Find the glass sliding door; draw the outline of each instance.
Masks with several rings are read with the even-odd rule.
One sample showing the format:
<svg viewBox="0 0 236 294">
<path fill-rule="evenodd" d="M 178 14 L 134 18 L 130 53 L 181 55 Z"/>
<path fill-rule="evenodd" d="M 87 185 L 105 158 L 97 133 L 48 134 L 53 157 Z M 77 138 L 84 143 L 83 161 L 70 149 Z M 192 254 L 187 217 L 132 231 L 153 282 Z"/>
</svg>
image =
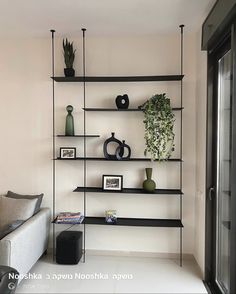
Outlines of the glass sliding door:
<svg viewBox="0 0 236 294">
<path fill-rule="evenodd" d="M 205 258 L 205 281 L 210 290 L 215 294 L 236 294 L 236 0 L 230 1 L 218 0 L 206 20 L 203 26 L 203 33 L 207 38 L 206 46 L 208 57 L 207 80 L 207 125 L 206 166 L 206 211 Z M 206 36 L 210 25 L 215 23 L 215 31 L 214 36 Z M 231 13 L 226 14 L 224 9 L 227 5 Z"/>
<path fill-rule="evenodd" d="M 228 50 L 218 61 L 218 79 L 217 112 L 217 141 L 216 152 L 217 158 L 216 169 L 216 189 L 215 193 L 216 209 L 216 242 L 215 267 L 216 271 L 215 275 L 216 283 L 222 293 L 229 294 L 230 284 L 230 229 L 231 223 L 230 210 L 231 188 L 230 178 L 231 176 L 231 143 L 232 107 L 231 78 L 232 74 L 231 69 L 231 50 Z"/>
</svg>

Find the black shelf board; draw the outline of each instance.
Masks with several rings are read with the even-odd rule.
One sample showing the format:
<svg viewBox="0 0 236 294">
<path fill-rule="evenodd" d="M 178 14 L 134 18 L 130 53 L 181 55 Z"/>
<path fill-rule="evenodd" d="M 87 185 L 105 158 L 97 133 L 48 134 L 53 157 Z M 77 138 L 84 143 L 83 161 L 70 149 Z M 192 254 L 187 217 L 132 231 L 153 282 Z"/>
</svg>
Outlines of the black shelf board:
<svg viewBox="0 0 236 294">
<path fill-rule="evenodd" d="M 64 138 L 86 138 L 84 137 L 89 138 L 96 138 L 101 136 L 99 135 L 76 135 L 72 136 L 62 135 L 57 135 L 57 137 Z"/>
<path fill-rule="evenodd" d="M 81 76 L 71 77 L 51 77 L 57 82 L 107 82 L 142 82 L 163 81 L 180 81 L 183 79 L 184 75 L 158 75 L 156 76 L 86 76 L 85 78 Z"/>
<path fill-rule="evenodd" d="M 68 158 L 63 158 L 57 157 L 56 160 L 79 160 L 96 161 L 108 161 L 119 162 L 136 161 L 140 161 L 138 162 L 145 161 L 151 161 L 151 159 L 147 158 L 132 158 L 125 160 L 107 159 L 103 157 L 89 157 L 83 158 L 85 157 Z M 165 161 L 168 162 L 182 162 L 182 160 L 180 159 L 175 158 L 171 158 Z"/>
<path fill-rule="evenodd" d="M 179 189 L 156 189 L 154 192 L 150 193 L 141 188 L 124 188 L 120 191 L 103 190 L 103 188 L 99 187 L 78 187 L 72 192 L 83 192 L 102 193 L 119 193 L 124 194 L 122 193 L 131 194 L 154 194 L 165 195 L 181 195 L 184 193 Z"/>
<path fill-rule="evenodd" d="M 57 220 L 55 220 L 51 222 L 57 225 L 79 225 L 83 224 L 94 225 L 98 225 L 119 226 L 128 226 L 147 227 L 165 227 L 176 228 L 180 228 L 184 227 L 180 219 L 155 219 L 135 218 L 119 218 L 117 219 L 117 223 L 115 224 L 106 223 L 105 218 L 103 217 L 85 217 L 85 218 L 82 223 L 62 223 L 60 224 L 55 221 Z"/>
<path fill-rule="evenodd" d="M 111 112 L 109 111 L 120 112 L 142 112 L 142 110 L 137 108 L 124 109 L 110 108 L 83 108 L 84 111 L 100 111 L 105 112 L 103 111 Z M 180 111 L 184 109 L 183 107 L 175 107 L 171 109 L 174 111 Z"/>
<path fill-rule="evenodd" d="M 183 225 L 180 219 L 154 219 L 134 218 L 118 218 L 116 224 L 109 224 L 105 222 L 105 218 L 103 217 L 86 217 L 84 221 L 86 223 L 84 224 L 98 225 L 119 226 L 131 226 L 152 227 L 172 227 L 181 228 L 184 226 Z"/>
</svg>

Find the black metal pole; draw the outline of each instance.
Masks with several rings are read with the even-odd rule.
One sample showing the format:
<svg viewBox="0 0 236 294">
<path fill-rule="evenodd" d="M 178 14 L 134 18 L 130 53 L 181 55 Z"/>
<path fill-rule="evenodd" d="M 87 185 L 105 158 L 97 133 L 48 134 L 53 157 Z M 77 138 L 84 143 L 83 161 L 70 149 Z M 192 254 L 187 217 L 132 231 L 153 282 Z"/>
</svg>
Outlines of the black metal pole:
<svg viewBox="0 0 236 294">
<path fill-rule="evenodd" d="M 87 166 L 86 157 L 87 153 L 86 152 L 86 111 L 84 111 L 84 251 L 83 260 L 85 263 L 86 255 L 86 180 Z M 86 84 L 85 80 L 86 72 L 86 64 L 85 45 L 85 35 L 86 29 L 84 28 L 82 28 L 83 38 L 83 97 L 83 107 L 85 110 L 86 106 Z"/>
<path fill-rule="evenodd" d="M 180 160 L 181 158 L 180 167 L 180 189 L 182 192 L 183 184 L 183 79 L 181 79 L 181 83 L 180 87 L 181 87 L 180 91 L 181 107 L 181 122 L 180 133 Z M 183 75 L 183 32 L 184 26 L 183 24 L 179 26 L 180 28 L 180 52 L 181 50 L 180 57 L 181 64 L 180 67 L 181 75 Z M 180 265 L 182 268 L 183 258 L 183 229 L 181 226 L 180 231 Z M 181 193 L 180 198 L 180 216 L 181 222 L 182 224 L 183 210 L 183 196 Z"/>
<path fill-rule="evenodd" d="M 51 34 L 51 39 L 52 65 L 52 106 L 53 110 L 52 125 L 52 129 L 53 133 L 52 135 L 53 163 L 53 185 L 52 189 L 53 195 L 53 222 L 55 219 L 56 209 L 55 205 L 56 185 L 56 164 L 55 157 L 56 159 L 55 133 L 55 83 L 54 79 L 55 75 L 55 55 L 54 36 L 55 30 L 51 29 L 53 30 L 50 30 Z M 55 223 L 53 223 L 53 261 L 55 257 Z"/>
</svg>

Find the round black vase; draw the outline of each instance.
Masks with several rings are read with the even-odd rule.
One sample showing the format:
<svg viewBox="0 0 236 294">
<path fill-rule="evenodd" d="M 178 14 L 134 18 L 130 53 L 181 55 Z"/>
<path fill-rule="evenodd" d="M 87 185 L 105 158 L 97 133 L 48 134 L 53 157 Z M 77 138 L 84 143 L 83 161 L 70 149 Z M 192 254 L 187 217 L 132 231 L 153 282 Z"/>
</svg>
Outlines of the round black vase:
<svg viewBox="0 0 236 294">
<path fill-rule="evenodd" d="M 116 105 L 118 109 L 128 109 L 129 105 L 129 99 L 127 94 L 122 95 L 124 96 L 120 95 L 119 94 L 116 98 Z"/>
<path fill-rule="evenodd" d="M 113 131 L 111 134 L 112 136 L 105 141 L 103 147 L 104 156 L 106 159 L 110 159 L 115 160 L 117 159 L 116 154 L 112 155 L 114 154 L 109 154 L 107 150 L 108 148 L 108 144 L 113 143 L 114 143 L 118 144 L 118 148 L 121 144 L 122 145 L 121 141 L 115 138 L 115 134 Z M 119 152 L 119 156 L 121 156 L 122 157 L 124 153 L 124 149 L 122 147 Z"/>
<path fill-rule="evenodd" d="M 125 144 L 125 140 L 123 140 L 121 145 L 118 146 L 116 150 L 116 158 L 119 160 L 126 160 L 130 159 L 131 153 L 131 147 L 130 149 L 129 145 Z M 125 151 L 125 147 L 127 149 L 128 153 L 129 154 L 125 157 L 123 157 Z M 123 150 L 123 154 L 122 156 L 120 155 L 121 151 L 122 150 Z"/>
<path fill-rule="evenodd" d="M 72 68 L 64 68 L 64 71 L 65 77 L 74 77 L 75 75 L 75 70 Z"/>
</svg>

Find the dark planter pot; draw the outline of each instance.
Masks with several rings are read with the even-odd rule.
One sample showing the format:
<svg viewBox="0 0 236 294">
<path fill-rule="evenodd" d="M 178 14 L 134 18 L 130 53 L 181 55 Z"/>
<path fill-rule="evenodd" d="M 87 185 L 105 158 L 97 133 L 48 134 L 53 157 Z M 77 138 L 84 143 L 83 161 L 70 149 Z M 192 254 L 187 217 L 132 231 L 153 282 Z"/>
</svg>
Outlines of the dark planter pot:
<svg viewBox="0 0 236 294">
<path fill-rule="evenodd" d="M 64 71 L 65 77 L 74 77 L 75 75 L 75 70 L 72 68 L 65 68 Z"/>
</svg>

